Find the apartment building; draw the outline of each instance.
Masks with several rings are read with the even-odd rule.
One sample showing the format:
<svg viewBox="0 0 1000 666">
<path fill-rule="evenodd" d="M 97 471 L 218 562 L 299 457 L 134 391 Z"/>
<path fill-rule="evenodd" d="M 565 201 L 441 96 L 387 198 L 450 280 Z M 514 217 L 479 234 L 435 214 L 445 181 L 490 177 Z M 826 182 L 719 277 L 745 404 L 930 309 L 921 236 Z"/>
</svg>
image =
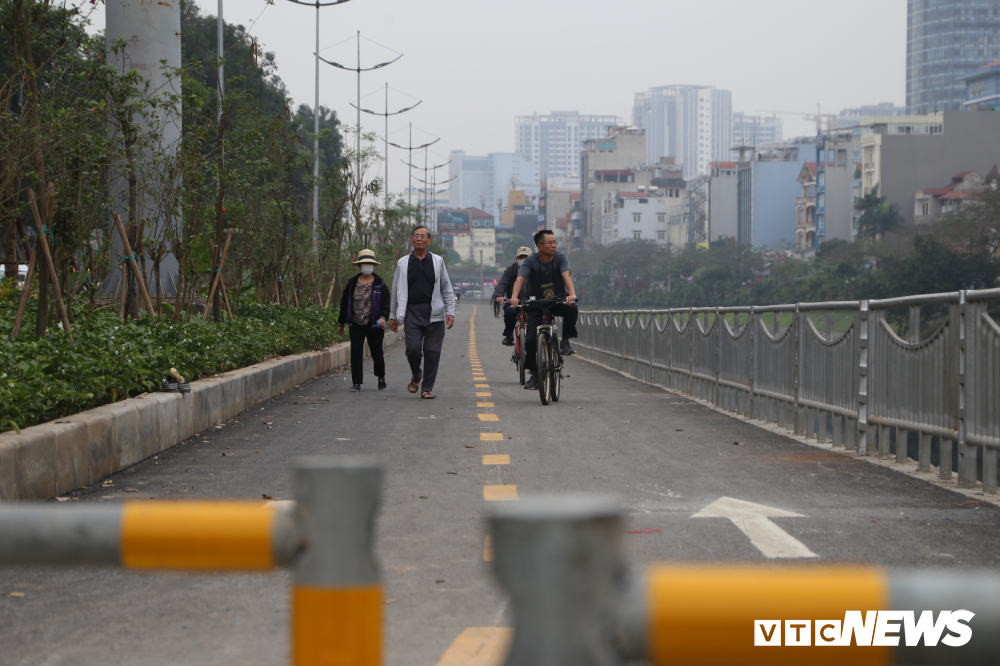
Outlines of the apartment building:
<svg viewBox="0 0 1000 666">
<path fill-rule="evenodd" d="M 515 118 L 515 152 L 526 156 L 532 164 L 537 175 L 535 182 L 554 177 L 567 177 L 577 174 L 579 154 L 582 146 L 586 141 L 603 137 L 607 134 L 608 128 L 622 124 L 622 118 L 614 115 L 585 115 L 575 111 L 554 111 L 546 115 L 519 116 Z"/>
<path fill-rule="evenodd" d="M 646 131 L 646 150 L 650 161 L 654 162 L 665 156 L 671 156 L 684 167 L 684 176 L 688 178 L 706 173 L 710 162 L 731 159 L 730 150 L 733 144 L 732 91 L 707 86 L 671 85 L 656 87 L 634 94 L 633 125 Z"/>
</svg>

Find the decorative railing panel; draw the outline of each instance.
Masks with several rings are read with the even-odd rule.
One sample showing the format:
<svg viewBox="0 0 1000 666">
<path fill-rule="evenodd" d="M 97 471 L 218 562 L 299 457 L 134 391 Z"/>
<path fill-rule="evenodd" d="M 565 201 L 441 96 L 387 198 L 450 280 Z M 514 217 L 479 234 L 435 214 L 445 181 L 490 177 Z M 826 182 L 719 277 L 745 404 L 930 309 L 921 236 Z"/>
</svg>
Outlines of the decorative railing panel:
<svg viewBox="0 0 1000 666">
<path fill-rule="evenodd" d="M 915 296 L 895 299 L 733 308 L 691 308 L 655 311 L 601 311 L 581 313 L 579 346 L 581 355 L 641 379 L 700 397 L 722 408 L 783 426 L 801 434 L 871 455 L 917 460 L 920 471 L 929 472 L 936 466 L 941 477 L 948 480 L 957 469 L 959 486 L 972 487 L 980 481 L 985 492 L 997 493 L 997 457 L 1000 450 L 1000 325 L 989 309 L 1000 304 L 1000 289 Z M 929 321 L 922 321 L 922 307 Z M 923 323 L 932 330 L 920 331 Z"/>
</svg>

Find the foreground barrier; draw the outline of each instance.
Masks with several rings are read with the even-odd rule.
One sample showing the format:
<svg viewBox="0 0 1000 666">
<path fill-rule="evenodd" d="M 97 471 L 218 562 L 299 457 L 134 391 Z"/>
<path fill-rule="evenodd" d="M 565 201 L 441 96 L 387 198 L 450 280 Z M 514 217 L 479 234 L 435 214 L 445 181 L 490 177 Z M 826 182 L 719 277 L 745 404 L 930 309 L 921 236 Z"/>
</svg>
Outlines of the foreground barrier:
<svg viewBox="0 0 1000 666">
<path fill-rule="evenodd" d="M 505 666 L 609 666 L 627 660 L 644 660 L 655 666 L 797 666 L 918 664 L 959 666 L 995 664 L 1000 646 L 1000 576 L 993 572 L 891 571 L 865 566 L 738 566 L 654 565 L 638 575 L 626 577 L 620 554 L 621 516 L 615 504 L 598 498 L 539 498 L 497 508 L 491 520 L 496 572 L 512 601 L 516 633 Z"/>
<path fill-rule="evenodd" d="M 299 460 L 293 467 L 294 504 L 249 502 L 134 502 L 118 507 L 36 504 L 0 505 L 0 565 L 104 565 L 146 570 L 241 571 L 293 567 L 291 618 L 292 663 L 297 666 L 340 664 L 355 666 L 376 666 L 381 663 L 382 625 L 382 588 L 372 552 L 374 518 L 379 502 L 381 469 L 371 461 L 339 458 L 316 458 Z"/>
<path fill-rule="evenodd" d="M 516 630 L 505 666 L 611 666 L 640 659 L 657 666 L 952 664 L 958 666 L 995 664 L 1000 647 L 1000 576 L 993 572 L 891 571 L 865 566 L 755 566 L 655 565 L 638 574 L 628 576 L 621 553 L 622 514 L 616 503 L 601 497 L 572 496 L 523 500 L 497 508 L 490 520 L 495 570 L 512 603 Z M 374 517 L 378 507 L 381 471 L 372 461 L 312 457 L 293 466 L 294 505 L 227 502 L 138 502 L 120 508 L 50 505 L 0 506 L 0 565 L 106 565 L 155 570 L 259 570 L 291 565 L 294 572 L 291 599 L 291 662 L 296 666 L 377 666 L 382 663 L 382 587 L 372 553 Z"/>
<path fill-rule="evenodd" d="M 984 492 L 997 493 L 1000 443 L 1000 326 L 989 310 L 1000 305 L 1000 288 L 926 295 L 883 300 L 791 304 L 774 306 L 580 312 L 578 346 L 582 356 L 643 380 L 695 395 L 731 412 L 774 423 L 800 434 L 865 454 L 917 460 L 920 471 L 929 472 L 936 463 L 941 478 L 950 479 L 957 466 L 958 486 L 971 488 L 981 479 Z M 909 331 L 904 340 L 889 323 L 894 318 Z M 929 332 L 921 334 L 921 324 L 931 324 Z"/>
</svg>

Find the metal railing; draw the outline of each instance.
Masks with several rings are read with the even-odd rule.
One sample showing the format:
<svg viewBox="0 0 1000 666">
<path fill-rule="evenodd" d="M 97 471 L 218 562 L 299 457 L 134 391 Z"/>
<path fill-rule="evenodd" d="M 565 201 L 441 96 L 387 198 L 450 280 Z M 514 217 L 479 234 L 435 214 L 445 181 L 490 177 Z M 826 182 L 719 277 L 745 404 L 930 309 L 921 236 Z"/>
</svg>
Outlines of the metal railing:
<svg viewBox="0 0 1000 666">
<path fill-rule="evenodd" d="M 582 356 L 645 381 L 699 397 L 729 411 L 772 423 L 800 434 L 865 454 L 916 460 L 920 471 L 929 472 L 936 463 L 941 479 L 950 479 L 956 470 L 960 487 L 974 488 L 980 479 L 985 493 L 998 493 L 997 455 L 1000 448 L 1000 327 L 988 310 L 1000 300 L 1000 289 L 964 291 L 889 299 L 762 306 L 619 311 L 580 311 L 578 347 Z M 908 332 L 905 339 L 894 330 L 891 319 Z M 921 324 L 932 324 L 922 335 Z"/>
</svg>

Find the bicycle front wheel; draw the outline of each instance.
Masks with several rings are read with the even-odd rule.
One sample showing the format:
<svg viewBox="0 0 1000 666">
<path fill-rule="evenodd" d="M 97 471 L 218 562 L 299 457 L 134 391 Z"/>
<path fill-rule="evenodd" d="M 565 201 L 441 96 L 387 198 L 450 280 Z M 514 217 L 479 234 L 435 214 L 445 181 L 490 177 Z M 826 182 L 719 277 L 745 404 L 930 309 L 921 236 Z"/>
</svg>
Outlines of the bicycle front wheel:
<svg viewBox="0 0 1000 666">
<path fill-rule="evenodd" d="M 537 364 L 536 369 L 540 399 L 543 405 L 548 405 L 550 401 L 551 367 L 550 351 L 549 346 L 549 336 L 547 332 L 539 332 L 537 343 L 536 362 Z"/>
<path fill-rule="evenodd" d="M 561 381 L 561 367 L 560 358 L 558 352 L 558 337 L 554 334 L 551 338 L 549 343 L 550 347 L 549 353 L 550 365 L 550 372 L 549 393 L 551 402 L 558 402 L 560 397 Z"/>
<path fill-rule="evenodd" d="M 525 364 L 526 360 L 525 337 L 525 329 L 522 327 L 518 327 L 517 332 L 516 347 L 517 357 L 517 363 L 519 374 L 520 385 L 523 386 L 526 382 L 526 369 Z"/>
</svg>

